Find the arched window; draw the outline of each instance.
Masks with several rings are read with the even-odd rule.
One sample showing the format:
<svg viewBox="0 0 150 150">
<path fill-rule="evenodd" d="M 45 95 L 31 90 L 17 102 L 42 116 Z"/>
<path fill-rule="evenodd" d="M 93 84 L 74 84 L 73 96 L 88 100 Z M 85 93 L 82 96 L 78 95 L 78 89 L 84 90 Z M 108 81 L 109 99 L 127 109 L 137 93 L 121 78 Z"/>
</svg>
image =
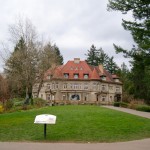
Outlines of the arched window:
<svg viewBox="0 0 150 150">
<path fill-rule="evenodd" d="M 72 94 L 71 96 L 71 100 L 80 100 L 80 98 L 79 94 Z"/>
</svg>

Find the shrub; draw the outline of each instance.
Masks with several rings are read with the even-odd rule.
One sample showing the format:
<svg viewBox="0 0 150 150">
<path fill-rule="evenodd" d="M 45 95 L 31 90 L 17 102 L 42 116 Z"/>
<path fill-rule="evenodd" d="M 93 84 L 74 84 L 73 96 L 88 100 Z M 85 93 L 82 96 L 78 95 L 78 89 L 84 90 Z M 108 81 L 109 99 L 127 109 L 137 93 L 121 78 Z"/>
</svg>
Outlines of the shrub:
<svg viewBox="0 0 150 150">
<path fill-rule="evenodd" d="M 24 98 L 19 98 L 21 97 L 17 98 L 13 98 L 12 100 L 15 102 L 19 102 L 24 101 Z"/>
<path fill-rule="evenodd" d="M 120 107 L 120 102 L 114 102 L 114 106 L 116 107 Z"/>
<path fill-rule="evenodd" d="M 3 113 L 4 109 L 2 105 L 0 105 L 0 113 Z"/>
<path fill-rule="evenodd" d="M 40 98 L 34 98 L 33 100 L 33 104 L 39 107 L 41 107 L 46 106 L 46 100 L 44 100 Z"/>
<path fill-rule="evenodd" d="M 132 109 L 136 109 L 137 105 L 138 104 L 131 103 L 129 105 L 128 103 L 128 108 Z"/>
<path fill-rule="evenodd" d="M 28 110 L 33 108 L 33 106 L 24 104 L 23 106 L 22 104 L 22 110 Z"/>
<path fill-rule="evenodd" d="M 14 106 L 16 107 L 21 106 L 23 105 L 23 101 L 18 101 L 20 102 L 14 102 Z"/>
<path fill-rule="evenodd" d="M 5 103 L 4 108 L 5 106 L 5 110 L 8 110 L 12 108 L 14 104 L 13 101 L 14 100 L 7 100 Z"/>
<path fill-rule="evenodd" d="M 150 106 L 146 105 L 137 105 L 136 110 L 147 112 L 150 112 Z"/>
<path fill-rule="evenodd" d="M 128 107 L 128 103 L 122 102 L 120 102 L 120 106 L 126 108 Z"/>
</svg>

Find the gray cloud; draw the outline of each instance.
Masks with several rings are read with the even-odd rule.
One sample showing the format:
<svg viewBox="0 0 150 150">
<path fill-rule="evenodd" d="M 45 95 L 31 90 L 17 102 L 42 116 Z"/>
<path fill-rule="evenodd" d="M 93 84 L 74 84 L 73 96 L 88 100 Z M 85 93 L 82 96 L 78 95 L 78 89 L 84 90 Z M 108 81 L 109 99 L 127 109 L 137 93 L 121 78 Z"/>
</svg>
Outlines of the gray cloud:
<svg viewBox="0 0 150 150">
<path fill-rule="evenodd" d="M 81 57 L 81 59 L 85 59 L 85 54 L 92 44 L 95 44 L 97 48 L 102 47 L 110 56 L 114 56 L 116 61 L 120 65 L 124 61 L 128 64 L 128 60 L 123 58 L 122 55 L 116 55 L 113 47 L 113 43 L 117 44 L 128 49 L 131 48 L 132 44 L 134 43 L 131 36 L 129 32 L 125 31 L 121 25 L 122 19 L 123 17 L 131 20 L 131 14 L 124 16 L 118 12 L 107 12 L 107 1 L 105 0 L 97 1 L 99 0 L 36 0 L 0 0 L 0 17 L 2 21 L 0 23 L 0 41 L 7 41 L 8 37 L 8 25 L 15 22 L 16 16 L 23 15 L 29 18 L 36 27 L 38 32 L 43 35 L 45 39 L 49 39 L 53 42 L 57 44 L 61 51 L 64 57 L 65 62 L 76 57 Z M 2 61 L 0 61 L 0 68 L 2 68 Z"/>
</svg>

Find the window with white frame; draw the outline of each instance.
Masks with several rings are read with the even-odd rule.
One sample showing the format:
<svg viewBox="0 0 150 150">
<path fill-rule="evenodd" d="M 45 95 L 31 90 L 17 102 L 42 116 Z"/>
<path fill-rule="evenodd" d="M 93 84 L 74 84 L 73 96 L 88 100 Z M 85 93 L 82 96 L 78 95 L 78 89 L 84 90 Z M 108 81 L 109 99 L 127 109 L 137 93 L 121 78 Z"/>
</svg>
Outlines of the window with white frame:
<svg viewBox="0 0 150 150">
<path fill-rule="evenodd" d="M 102 90 L 105 91 L 106 89 L 106 85 L 102 85 Z"/>
<path fill-rule="evenodd" d="M 56 83 L 55 86 L 56 89 L 58 89 L 58 83 Z"/>
<path fill-rule="evenodd" d="M 97 83 L 93 83 L 93 89 L 96 90 L 97 88 Z"/>
<path fill-rule="evenodd" d="M 113 91 L 111 90 L 113 90 L 113 86 L 109 86 L 109 90 Z"/>
<path fill-rule="evenodd" d="M 69 78 L 69 73 L 64 73 L 64 78 Z"/>
<path fill-rule="evenodd" d="M 74 79 L 78 79 L 79 78 L 79 74 L 74 74 Z"/>
<path fill-rule="evenodd" d="M 70 97 L 71 100 L 80 100 L 80 94 L 76 94 L 78 93 L 74 94 L 71 94 Z"/>
<path fill-rule="evenodd" d="M 47 94 L 47 100 L 51 100 L 51 95 L 49 94 Z"/>
<path fill-rule="evenodd" d="M 84 83 L 84 89 L 87 90 L 88 88 L 88 83 Z"/>
<path fill-rule="evenodd" d="M 70 89 L 73 89 L 73 85 L 74 84 L 70 83 Z"/>
<path fill-rule="evenodd" d="M 79 84 L 75 83 L 74 84 L 74 89 L 79 89 Z"/>
<path fill-rule="evenodd" d="M 113 97 L 111 95 L 109 100 L 112 101 Z"/>
<path fill-rule="evenodd" d="M 116 87 L 116 92 L 120 92 L 120 87 Z"/>
<path fill-rule="evenodd" d="M 47 79 L 51 79 L 50 74 L 49 76 L 48 74 Z"/>
<path fill-rule="evenodd" d="M 50 89 L 50 84 L 47 84 L 47 88 Z"/>
<path fill-rule="evenodd" d="M 103 76 L 100 76 L 102 80 L 106 80 L 106 76 L 105 75 L 101 75 Z"/>
<path fill-rule="evenodd" d="M 67 83 L 64 83 L 63 86 L 64 89 L 67 89 Z"/>
<path fill-rule="evenodd" d="M 79 89 L 82 89 L 82 84 L 79 84 Z"/>
<path fill-rule="evenodd" d="M 89 78 L 89 74 L 84 74 L 84 79 L 88 79 Z"/>
<path fill-rule="evenodd" d="M 55 85 L 56 84 L 52 83 L 52 89 L 55 89 Z"/>
<path fill-rule="evenodd" d="M 50 74 L 51 75 L 47 75 L 47 79 L 50 79 L 54 76 Z"/>
<path fill-rule="evenodd" d="M 106 96 L 103 95 L 102 97 L 101 95 L 101 99 L 102 101 L 106 101 Z"/>
</svg>

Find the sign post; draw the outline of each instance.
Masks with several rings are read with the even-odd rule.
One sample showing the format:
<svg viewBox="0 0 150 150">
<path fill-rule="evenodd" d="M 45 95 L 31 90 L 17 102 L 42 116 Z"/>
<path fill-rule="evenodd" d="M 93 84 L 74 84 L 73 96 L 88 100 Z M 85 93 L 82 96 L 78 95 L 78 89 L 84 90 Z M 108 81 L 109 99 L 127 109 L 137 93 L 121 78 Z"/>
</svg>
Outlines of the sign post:
<svg viewBox="0 0 150 150">
<path fill-rule="evenodd" d="M 44 139 L 46 139 L 46 130 L 47 124 L 44 124 Z"/>
<path fill-rule="evenodd" d="M 34 123 L 37 124 L 44 124 L 44 139 L 46 139 L 46 132 L 47 124 L 55 124 L 56 122 L 56 116 L 47 114 L 43 114 L 41 115 L 37 115 L 35 118 L 35 119 Z"/>
</svg>

